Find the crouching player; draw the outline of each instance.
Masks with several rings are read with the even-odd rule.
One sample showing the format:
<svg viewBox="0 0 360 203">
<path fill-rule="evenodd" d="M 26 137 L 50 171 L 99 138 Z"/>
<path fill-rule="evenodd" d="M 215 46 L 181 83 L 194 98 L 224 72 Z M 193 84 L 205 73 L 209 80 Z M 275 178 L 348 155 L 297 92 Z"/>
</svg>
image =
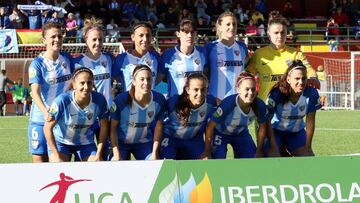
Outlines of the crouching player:
<svg viewBox="0 0 360 203">
<path fill-rule="evenodd" d="M 216 105 L 216 98 L 207 94 L 208 86 L 208 81 L 205 75 L 201 73 L 194 73 L 189 75 L 186 81 L 181 95 L 176 95 L 170 98 L 167 102 L 166 109 L 167 107 L 168 116 L 165 120 L 164 125 L 164 138 L 161 145 L 161 157 L 169 159 L 199 159 L 204 149 L 204 132 L 208 119 L 213 112 Z"/>
<path fill-rule="evenodd" d="M 225 159 L 227 154 L 227 145 L 230 144 L 234 150 L 234 158 L 252 158 L 256 156 L 262 156 L 262 149 L 267 130 L 267 118 L 268 118 L 266 106 L 264 102 L 256 97 L 256 87 L 255 78 L 250 73 L 242 72 L 238 77 L 236 83 L 237 94 L 231 95 L 225 98 L 220 104 L 216 111 L 212 116 L 206 128 L 205 149 L 202 155 L 202 158 L 210 158 L 212 153 L 213 158 L 218 159 Z M 249 132 L 248 126 L 249 126 L 256 118 L 259 124 L 259 130 L 257 136 L 257 147 L 255 144 Z M 269 136 L 272 141 L 272 147 L 277 148 L 270 130 Z"/>
<path fill-rule="evenodd" d="M 117 96 L 114 101 L 112 106 L 110 115 L 111 119 L 111 125 L 110 136 L 113 149 L 113 160 L 130 160 L 130 156 L 132 153 L 137 160 L 153 159 L 159 159 L 159 154 L 160 144 L 162 136 L 163 126 L 163 111 L 165 104 L 165 99 L 163 95 L 151 90 L 153 78 L 152 70 L 146 65 L 139 64 L 135 66 L 132 75 L 132 83 L 129 91 L 123 93 Z M 153 122 L 156 122 L 154 129 L 149 128 Z"/>
<path fill-rule="evenodd" d="M 287 71 L 281 78 L 271 91 L 267 102 L 269 107 L 270 117 L 273 116 L 271 122 L 277 144 L 277 146 L 282 147 L 284 146 L 293 156 L 314 156 L 312 148 L 312 140 L 315 128 L 315 120 L 316 110 L 320 109 L 321 107 L 318 91 L 315 88 L 307 86 L 307 73 L 306 68 L 300 60 L 297 60 L 289 62 Z M 266 143 L 265 150 L 267 147 Z"/>
<path fill-rule="evenodd" d="M 51 105 L 49 112 L 55 119 L 45 122 L 44 131 L 49 148 L 49 157 L 51 162 L 70 161 L 70 157 L 74 154 L 75 158 L 82 161 L 93 161 L 101 160 L 101 158 L 104 142 L 107 136 L 108 130 L 108 111 L 105 98 L 102 94 L 92 91 L 94 84 L 94 77 L 92 71 L 87 68 L 83 67 L 75 70 L 73 74 L 71 85 L 73 90 L 69 91 L 58 96 Z M 92 127 L 97 120 L 97 117 L 100 121 L 100 140 L 97 148 L 94 142 L 94 132 Z"/>
</svg>

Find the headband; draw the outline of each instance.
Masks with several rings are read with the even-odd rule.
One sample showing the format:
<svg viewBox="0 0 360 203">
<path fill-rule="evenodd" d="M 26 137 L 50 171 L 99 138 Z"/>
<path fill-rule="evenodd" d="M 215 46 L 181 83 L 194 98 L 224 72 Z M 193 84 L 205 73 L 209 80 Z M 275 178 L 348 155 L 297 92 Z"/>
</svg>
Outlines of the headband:
<svg viewBox="0 0 360 203">
<path fill-rule="evenodd" d="M 306 70 L 306 68 L 305 67 L 301 65 L 298 65 L 294 67 L 288 72 L 287 76 L 288 74 L 288 77 L 291 73 L 292 72 L 295 70 L 299 69 Z"/>
<path fill-rule="evenodd" d="M 245 76 L 245 77 L 240 79 L 237 83 L 236 86 L 239 87 L 240 83 L 245 80 L 247 79 L 251 79 L 255 81 L 255 78 L 250 76 Z"/>
<path fill-rule="evenodd" d="M 142 67 L 133 72 L 133 78 L 135 78 L 135 77 L 140 71 L 145 70 L 150 71 L 151 73 L 151 69 L 150 68 L 146 66 L 142 66 Z"/>
<path fill-rule="evenodd" d="M 76 69 L 73 74 L 72 78 L 74 78 L 80 73 L 85 72 L 89 73 L 93 78 L 93 73 L 92 72 L 89 68 L 83 67 L 79 67 L 81 68 Z"/>
</svg>

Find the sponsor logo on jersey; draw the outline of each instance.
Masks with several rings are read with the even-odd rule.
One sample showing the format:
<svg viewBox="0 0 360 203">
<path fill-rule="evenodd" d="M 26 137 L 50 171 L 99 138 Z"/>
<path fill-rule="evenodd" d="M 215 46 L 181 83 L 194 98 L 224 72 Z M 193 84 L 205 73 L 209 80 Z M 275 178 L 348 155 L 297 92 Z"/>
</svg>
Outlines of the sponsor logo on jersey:
<svg viewBox="0 0 360 203">
<path fill-rule="evenodd" d="M 69 75 L 65 75 L 57 78 L 51 78 L 47 79 L 48 83 L 51 85 L 52 85 L 63 82 L 70 80 L 72 76 L 70 75 L 72 74 L 67 74 Z"/>
<path fill-rule="evenodd" d="M 49 113 L 54 114 L 58 112 L 58 105 L 55 103 L 53 103 L 50 108 L 49 111 Z"/>
<path fill-rule="evenodd" d="M 104 74 L 100 74 L 94 75 L 94 80 L 103 80 L 111 78 L 110 77 L 110 73 L 102 73 Z"/>
<path fill-rule="evenodd" d="M 235 60 L 237 61 L 226 61 L 224 62 L 224 66 L 242 66 L 243 64 L 243 62 L 241 61 Z"/>
</svg>

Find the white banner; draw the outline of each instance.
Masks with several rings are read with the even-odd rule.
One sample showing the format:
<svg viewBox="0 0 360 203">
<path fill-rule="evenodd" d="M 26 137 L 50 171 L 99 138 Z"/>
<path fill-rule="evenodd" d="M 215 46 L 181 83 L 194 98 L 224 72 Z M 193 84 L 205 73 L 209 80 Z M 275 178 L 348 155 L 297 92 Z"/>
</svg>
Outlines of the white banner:
<svg viewBox="0 0 360 203">
<path fill-rule="evenodd" d="M 148 201 L 153 187 L 160 171 L 163 161 L 120 161 L 118 162 L 81 162 L 30 164 L 4 164 L 0 165 L 0 185 L 1 191 L 0 202 L 29 202 L 46 203 L 50 202 L 67 203 L 98 203 L 123 202 L 144 203 Z"/>
<path fill-rule="evenodd" d="M 17 53 L 19 52 L 16 31 L 15 29 L 0 29 L 0 53 Z"/>
</svg>

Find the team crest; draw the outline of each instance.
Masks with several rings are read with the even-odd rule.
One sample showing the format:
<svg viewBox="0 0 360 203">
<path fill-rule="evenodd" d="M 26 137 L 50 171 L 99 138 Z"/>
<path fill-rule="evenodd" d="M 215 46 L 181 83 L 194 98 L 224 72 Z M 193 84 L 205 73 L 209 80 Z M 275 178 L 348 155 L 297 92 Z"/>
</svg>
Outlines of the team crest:
<svg viewBox="0 0 360 203">
<path fill-rule="evenodd" d="M 147 58 L 145 60 L 146 66 L 147 64 L 150 68 L 152 65 L 152 60 Z"/>
<path fill-rule="evenodd" d="M 37 74 L 35 68 L 31 67 L 29 70 L 29 78 L 31 79 L 35 77 L 36 77 Z"/>
<path fill-rule="evenodd" d="M 270 108 L 274 108 L 275 106 L 275 102 L 272 98 L 268 98 L 267 100 L 267 104 Z"/>
<path fill-rule="evenodd" d="M 31 143 L 33 149 L 37 149 L 39 146 L 39 141 L 37 140 L 32 140 Z"/>
<path fill-rule="evenodd" d="M 54 114 L 58 112 L 58 105 L 55 103 L 53 103 L 50 108 L 49 111 L 50 114 Z"/>
<path fill-rule="evenodd" d="M 225 62 L 222 60 L 218 60 L 217 62 L 217 66 L 220 67 L 224 66 Z"/>
<path fill-rule="evenodd" d="M 64 69 L 68 68 L 67 67 L 66 62 L 62 62 L 61 67 Z"/>
<path fill-rule="evenodd" d="M 304 111 L 305 109 L 305 105 L 301 105 L 299 108 L 300 111 Z"/>
<path fill-rule="evenodd" d="M 224 111 L 220 108 L 222 107 L 218 107 L 215 113 L 214 112 L 214 117 L 218 118 L 218 117 L 222 116 L 223 112 Z"/>
<path fill-rule="evenodd" d="M 197 57 L 194 61 L 196 65 L 200 65 L 200 59 L 198 58 Z"/>
<path fill-rule="evenodd" d="M 115 112 L 116 110 L 116 104 L 114 103 L 113 102 L 110 108 L 110 112 Z"/>
<path fill-rule="evenodd" d="M 201 111 L 203 112 L 200 112 L 200 117 L 204 117 L 205 113 L 205 111 Z"/>
<path fill-rule="evenodd" d="M 235 50 L 234 52 L 236 56 L 239 56 L 240 55 L 240 51 L 239 50 Z"/>
<path fill-rule="evenodd" d="M 105 61 L 101 61 L 101 65 L 104 67 L 107 67 L 107 62 Z"/>
<path fill-rule="evenodd" d="M 152 118 L 154 114 L 154 111 L 149 111 L 147 114 L 149 118 Z"/>
<path fill-rule="evenodd" d="M 90 120 L 93 118 L 94 114 L 91 112 L 87 114 L 87 119 Z"/>
</svg>

